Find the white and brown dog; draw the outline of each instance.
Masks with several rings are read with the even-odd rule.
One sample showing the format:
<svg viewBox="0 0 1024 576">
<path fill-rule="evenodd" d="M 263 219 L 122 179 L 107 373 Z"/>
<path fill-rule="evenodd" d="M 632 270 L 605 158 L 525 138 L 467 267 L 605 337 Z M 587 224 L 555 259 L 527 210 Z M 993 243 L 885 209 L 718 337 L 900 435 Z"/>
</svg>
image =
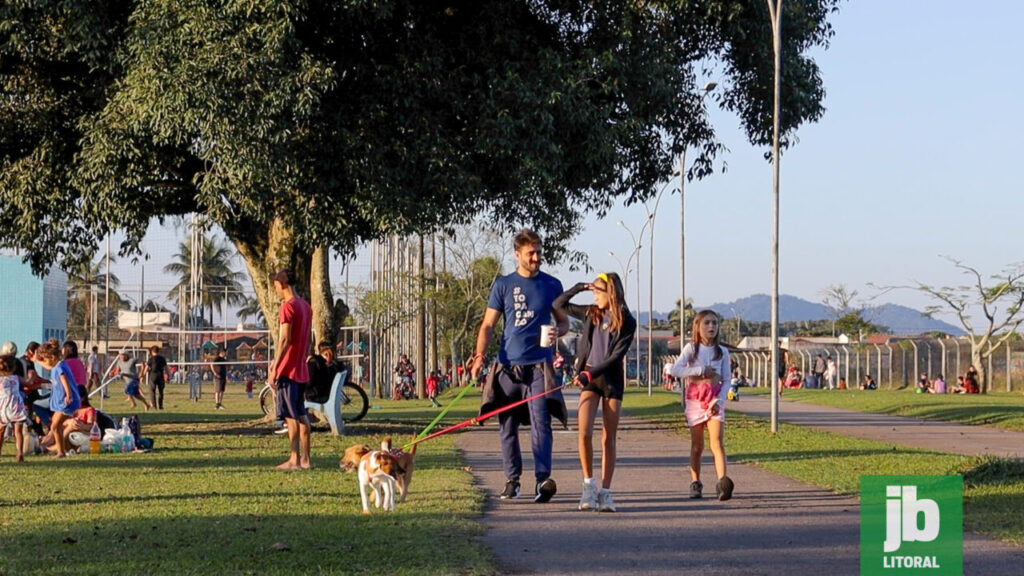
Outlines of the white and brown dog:
<svg viewBox="0 0 1024 576">
<path fill-rule="evenodd" d="M 395 507 L 395 494 L 397 486 L 396 477 L 401 473 L 401 469 L 396 458 L 389 451 L 380 450 L 370 452 L 363 455 L 358 466 L 358 477 L 363 513 L 370 514 L 369 500 L 372 499 L 377 508 L 382 508 L 387 511 L 393 511 Z"/>
</svg>

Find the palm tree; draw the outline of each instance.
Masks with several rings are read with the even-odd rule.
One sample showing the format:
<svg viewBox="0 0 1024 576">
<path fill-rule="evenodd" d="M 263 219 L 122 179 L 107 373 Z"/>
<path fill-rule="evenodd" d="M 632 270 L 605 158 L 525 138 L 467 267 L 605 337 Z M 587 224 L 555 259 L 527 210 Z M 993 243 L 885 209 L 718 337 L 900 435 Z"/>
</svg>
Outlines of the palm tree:
<svg viewBox="0 0 1024 576">
<path fill-rule="evenodd" d="M 202 290 L 199 304 L 203 310 L 209 309 L 209 324 L 213 325 L 213 312 L 223 313 L 224 305 L 237 305 L 244 304 L 246 299 L 241 291 L 242 287 L 241 282 L 247 278 L 246 274 L 234 270 L 231 265 L 237 254 L 233 246 L 224 240 L 208 235 L 204 232 L 200 237 L 198 277 Z M 168 294 L 168 298 L 178 302 L 178 306 L 182 313 L 189 314 L 184 310 L 186 303 L 181 300 L 182 295 L 187 293 L 192 282 L 192 248 L 190 242 L 184 241 L 179 244 L 179 252 L 172 257 L 174 260 L 163 268 L 164 272 L 175 275 L 180 279 Z"/>
<path fill-rule="evenodd" d="M 245 297 L 245 303 L 237 312 L 240 319 L 244 321 L 251 317 L 254 318 L 255 322 L 258 326 L 265 326 L 265 318 L 257 297 Z"/>
<path fill-rule="evenodd" d="M 89 260 L 67 271 L 68 277 L 68 317 L 69 337 L 81 338 L 87 341 L 95 341 L 97 336 L 88 330 L 94 313 L 94 306 L 102 307 L 103 303 L 98 296 L 105 290 L 107 279 L 105 264 L 105 256 L 101 256 L 94 262 Z M 110 286 L 112 290 L 112 301 L 114 310 L 123 308 L 124 299 L 115 291 L 121 284 L 116 274 L 110 273 Z M 110 314 L 106 314 L 107 318 L 97 317 L 97 326 L 112 319 Z M 110 263 L 115 262 L 115 257 L 111 256 Z"/>
</svg>

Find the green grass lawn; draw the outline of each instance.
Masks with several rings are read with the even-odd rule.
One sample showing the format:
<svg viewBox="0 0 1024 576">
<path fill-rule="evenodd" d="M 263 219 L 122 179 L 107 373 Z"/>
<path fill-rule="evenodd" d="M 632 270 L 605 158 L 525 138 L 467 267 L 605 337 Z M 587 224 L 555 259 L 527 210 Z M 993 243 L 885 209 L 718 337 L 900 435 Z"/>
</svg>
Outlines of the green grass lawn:
<svg viewBox="0 0 1024 576">
<path fill-rule="evenodd" d="M 478 522 L 484 502 L 469 473 L 462 469 L 450 435 L 420 445 L 411 497 L 393 513 L 362 516 L 355 475 L 341 473 L 336 466 L 345 447 L 358 442 L 376 444 L 389 434 L 396 445 L 406 442 L 440 412 L 425 401 L 376 401 L 364 421 L 349 426 L 348 436 L 339 439 L 321 431 L 313 435 L 314 471 L 282 473 L 271 468 L 286 457 L 286 438 L 271 433 L 273 425 L 261 419 L 257 401 L 229 387 L 225 410 L 214 411 L 209 396 L 200 404 L 188 403 L 184 386 L 171 386 L 163 412 L 139 412 L 144 435 L 155 439 L 155 450 L 147 454 L 78 455 L 60 462 L 34 455 L 21 465 L 14 462 L 11 444 L 5 446 L 0 462 L 0 575 L 9 574 L 347 574 L 497 574 L 497 569 L 489 552 L 474 538 L 484 530 Z M 1021 510 L 1024 505 L 1024 470 L 1019 462 L 984 460 L 898 447 L 782 425 L 779 435 L 769 435 L 766 423 L 730 412 L 726 444 L 731 458 L 843 493 L 857 493 L 860 474 L 965 474 L 965 528 L 1024 544 Z M 629 413 L 678 430 L 681 417 L 677 393 L 630 391 L 624 403 Z M 440 424 L 445 427 L 475 415 L 479 399 L 474 390 Z M 120 397 L 106 400 L 105 410 L 117 416 L 128 414 Z M 451 402 L 451 392 L 441 402 Z"/>
<path fill-rule="evenodd" d="M 975 425 L 989 425 L 1012 431 L 1024 431 L 1024 394 L 1000 392 L 975 395 L 949 394 L 945 395 L 918 394 L 911 388 L 900 390 L 881 389 L 873 391 L 851 390 L 785 390 L 782 396 L 786 399 L 866 412 L 880 413 L 925 419 L 947 421 Z M 742 393 L 768 394 L 767 388 L 744 389 Z"/>
<path fill-rule="evenodd" d="M 356 474 L 342 474 L 337 465 L 344 448 L 358 442 L 377 444 L 390 433 L 397 444 L 407 440 L 438 412 L 425 401 L 383 402 L 341 439 L 320 431 L 312 436 L 314 471 L 282 472 L 271 469 L 287 456 L 287 437 L 272 434 L 273 425 L 262 420 L 257 401 L 229 388 L 223 411 L 212 410 L 212 395 L 199 404 L 189 403 L 185 386 L 169 386 L 164 412 L 139 412 L 144 436 L 155 438 L 155 450 L 146 454 L 79 455 L 60 461 L 34 455 L 21 465 L 14 462 L 12 445 L 5 444 L 0 464 L 0 574 L 404 574 L 492 574 L 496 572 L 490 553 L 473 537 L 483 532 L 478 520 L 484 502 L 469 473 L 462 470 L 450 435 L 420 445 L 410 499 L 391 514 L 362 515 Z M 117 416 L 127 415 L 121 397 L 106 400 L 104 409 Z M 475 411 L 476 401 L 466 400 L 458 413 L 444 422 Z"/>
<path fill-rule="evenodd" d="M 756 465 L 766 470 L 844 494 L 858 495 L 860 475 L 929 475 L 960 474 L 964 476 L 964 529 L 1018 544 L 1024 543 L 1024 475 L 1024 462 L 989 458 L 978 458 L 907 448 L 885 443 L 858 439 L 780 423 L 778 434 L 771 435 L 768 420 L 754 418 L 729 410 L 725 434 L 727 454 L 730 460 Z M 646 390 L 629 389 L 623 403 L 625 411 L 630 415 L 648 420 L 685 436 L 689 433 L 683 422 L 678 393 L 658 391 L 648 398 Z"/>
</svg>

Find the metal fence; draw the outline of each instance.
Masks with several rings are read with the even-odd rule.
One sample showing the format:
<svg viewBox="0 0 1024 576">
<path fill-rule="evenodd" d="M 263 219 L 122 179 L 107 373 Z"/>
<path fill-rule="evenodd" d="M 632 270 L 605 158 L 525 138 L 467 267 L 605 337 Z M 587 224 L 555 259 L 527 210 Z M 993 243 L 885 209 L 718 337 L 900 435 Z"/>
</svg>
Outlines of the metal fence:
<svg viewBox="0 0 1024 576">
<path fill-rule="evenodd" d="M 845 379 L 849 387 L 856 388 L 868 374 L 872 376 L 880 388 L 900 388 L 914 385 L 922 372 L 931 380 L 942 374 L 947 383 L 954 384 L 958 375 L 963 375 L 971 364 L 971 343 L 965 338 L 915 338 L 892 340 L 884 344 L 863 343 L 843 345 L 796 345 L 785 351 L 785 365 L 795 365 L 804 373 L 809 373 L 819 353 L 824 358 L 830 356 L 836 361 L 839 378 Z M 987 383 L 986 390 L 1005 391 L 1024 390 L 1024 345 L 1018 342 L 1011 345 L 1003 345 L 993 351 L 984 367 Z M 770 383 L 771 362 L 769 350 L 733 350 L 730 355 L 753 385 L 766 385 Z"/>
</svg>

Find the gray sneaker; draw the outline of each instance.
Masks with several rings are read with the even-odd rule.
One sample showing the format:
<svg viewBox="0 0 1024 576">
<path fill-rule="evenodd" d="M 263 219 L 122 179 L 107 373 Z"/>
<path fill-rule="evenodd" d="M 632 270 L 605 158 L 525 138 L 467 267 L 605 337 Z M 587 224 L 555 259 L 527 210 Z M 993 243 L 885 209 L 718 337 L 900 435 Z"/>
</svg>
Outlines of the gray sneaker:
<svg viewBox="0 0 1024 576">
<path fill-rule="evenodd" d="M 598 512 L 616 512 L 612 494 L 609 489 L 602 488 L 598 494 Z"/>
<path fill-rule="evenodd" d="M 585 481 L 582 484 L 582 492 L 578 509 L 582 511 L 598 509 L 598 491 L 596 483 L 593 478 L 589 482 Z"/>
<path fill-rule="evenodd" d="M 698 499 L 702 498 L 702 489 L 703 487 L 701 481 L 695 481 L 691 483 L 689 493 L 689 498 L 694 499 Z"/>
</svg>

